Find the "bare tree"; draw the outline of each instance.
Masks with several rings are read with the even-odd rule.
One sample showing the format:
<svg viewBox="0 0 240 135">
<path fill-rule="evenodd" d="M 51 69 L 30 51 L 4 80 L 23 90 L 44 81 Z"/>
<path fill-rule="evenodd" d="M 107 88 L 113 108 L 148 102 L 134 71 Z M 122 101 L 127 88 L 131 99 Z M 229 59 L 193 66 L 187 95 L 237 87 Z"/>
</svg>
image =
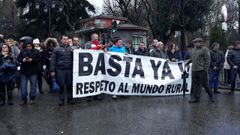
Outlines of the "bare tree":
<svg viewBox="0 0 240 135">
<path fill-rule="evenodd" d="M 188 30 L 193 31 L 202 27 L 202 20 L 203 15 L 207 14 L 209 10 L 209 6 L 212 0 L 200 0 L 202 1 L 194 0 L 116 0 L 111 2 L 110 0 L 105 0 L 105 8 L 108 12 L 112 12 L 112 14 L 120 14 L 125 17 L 129 19 L 131 23 L 139 25 L 146 25 L 151 29 L 153 37 L 161 40 L 165 42 L 174 34 L 176 30 Z"/>
<path fill-rule="evenodd" d="M 117 2 L 116 1 L 108 0 L 104 0 L 104 11 L 106 14 L 110 14 L 114 16 L 120 16 L 121 15 L 121 11 L 119 7 Z"/>
<path fill-rule="evenodd" d="M 143 17 L 142 16 L 144 12 L 143 7 L 143 0 L 114 0 L 116 1 L 108 0 L 104 0 L 104 6 L 105 12 L 109 14 L 109 13 L 115 16 L 120 16 L 118 15 L 128 18 L 131 23 L 134 24 L 139 25 L 143 25 L 144 21 Z"/>
</svg>

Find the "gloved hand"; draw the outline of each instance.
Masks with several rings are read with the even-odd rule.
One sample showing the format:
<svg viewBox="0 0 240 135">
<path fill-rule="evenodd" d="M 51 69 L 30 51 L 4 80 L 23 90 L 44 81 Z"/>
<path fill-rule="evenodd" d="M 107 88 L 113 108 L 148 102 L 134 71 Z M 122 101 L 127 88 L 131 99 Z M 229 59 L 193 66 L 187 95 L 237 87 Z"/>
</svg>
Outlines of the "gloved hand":
<svg viewBox="0 0 240 135">
<path fill-rule="evenodd" d="M 19 65 L 17 68 L 17 69 L 19 72 L 21 68 L 20 67 Z"/>
</svg>

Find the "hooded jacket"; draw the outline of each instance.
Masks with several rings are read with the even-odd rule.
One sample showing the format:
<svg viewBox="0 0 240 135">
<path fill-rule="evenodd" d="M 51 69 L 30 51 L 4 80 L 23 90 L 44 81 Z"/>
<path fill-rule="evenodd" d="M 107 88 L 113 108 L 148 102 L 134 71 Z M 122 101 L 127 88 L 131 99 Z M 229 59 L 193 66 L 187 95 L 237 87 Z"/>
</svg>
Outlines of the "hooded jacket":
<svg viewBox="0 0 240 135">
<path fill-rule="evenodd" d="M 44 64 L 46 64 L 48 70 L 50 67 L 51 60 L 53 49 L 58 46 L 58 44 L 57 39 L 53 38 L 47 38 L 44 44 L 45 49 L 44 52 L 43 58 L 45 62 Z M 54 43 L 53 44 L 53 46 L 50 46 L 50 42 Z"/>
<path fill-rule="evenodd" d="M 21 69 L 21 73 L 26 74 L 37 74 L 38 72 L 38 63 L 40 62 L 41 58 L 41 56 L 38 50 L 34 49 L 34 44 L 33 46 L 32 42 L 25 42 L 23 45 L 23 49 L 21 50 L 19 55 L 18 55 L 17 59 L 20 64 Z M 30 62 L 23 62 L 23 59 L 27 57 L 32 58 L 32 61 Z M 27 44 L 31 44 L 33 48 L 31 49 L 33 50 L 26 50 L 26 46 Z"/>
</svg>

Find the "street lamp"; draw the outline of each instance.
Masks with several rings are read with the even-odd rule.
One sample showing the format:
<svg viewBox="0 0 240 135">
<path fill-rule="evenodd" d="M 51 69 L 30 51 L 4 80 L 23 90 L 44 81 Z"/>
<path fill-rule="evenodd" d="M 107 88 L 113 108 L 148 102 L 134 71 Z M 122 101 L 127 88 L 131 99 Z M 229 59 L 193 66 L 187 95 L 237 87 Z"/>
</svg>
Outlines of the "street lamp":
<svg viewBox="0 0 240 135">
<path fill-rule="evenodd" d="M 36 9 L 40 9 L 40 3 L 43 3 L 45 5 L 44 10 L 45 13 L 49 12 L 48 13 L 48 20 L 49 18 L 48 23 L 48 28 L 49 36 L 52 32 L 51 31 L 51 9 L 54 9 L 56 6 L 57 2 L 53 0 L 42 0 L 44 1 L 37 2 L 35 6 Z M 59 8 L 59 12 L 62 12 L 63 11 L 63 7 L 60 3 L 59 6 L 60 4 Z"/>
<path fill-rule="evenodd" d="M 226 50 L 227 46 L 226 39 L 227 25 L 227 21 L 228 17 L 227 12 L 227 8 L 225 4 L 224 4 L 221 9 L 222 21 L 222 45 L 224 50 Z"/>
</svg>

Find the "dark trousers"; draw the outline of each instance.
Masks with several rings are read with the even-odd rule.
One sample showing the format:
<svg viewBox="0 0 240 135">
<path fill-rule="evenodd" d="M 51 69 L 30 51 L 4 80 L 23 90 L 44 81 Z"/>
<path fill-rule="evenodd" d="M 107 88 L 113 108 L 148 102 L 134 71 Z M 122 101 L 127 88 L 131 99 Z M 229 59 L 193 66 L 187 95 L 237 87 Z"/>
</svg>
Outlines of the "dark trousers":
<svg viewBox="0 0 240 135">
<path fill-rule="evenodd" d="M 42 71 L 39 71 L 37 75 L 38 87 L 39 91 L 42 91 L 42 78 L 43 74 L 42 76 Z"/>
<path fill-rule="evenodd" d="M 8 100 L 12 100 L 12 95 L 13 85 L 13 81 L 8 81 L 10 82 L 0 82 L 0 95 L 2 102 L 6 103 L 5 102 L 6 97 L 5 99 L 6 94 L 6 90 L 7 92 Z"/>
<path fill-rule="evenodd" d="M 49 87 L 49 91 L 52 92 L 52 78 L 50 74 L 48 69 L 47 69 L 45 70 L 44 70 L 42 75 L 43 77 L 47 83 Z"/>
<path fill-rule="evenodd" d="M 19 90 L 20 90 L 21 84 L 21 72 L 19 71 L 17 71 L 15 81 L 16 85 L 18 89 Z"/>
<path fill-rule="evenodd" d="M 231 69 L 224 69 L 224 83 L 227 84 L 231 84 Z"/>
<path fill-rule="evenodd" d="M 236 80 L 237 75 L 239 75 L 240 78 L 240 68 L 236 69 L 232 69 L 231 72 L 231 91 L 233 92 L 235 90 Z"/>
<path fill-rule="evenodd" d="M 192 92 L 191 94 L 193 95 L 191 95 L 194 100 L 198 100 L 199 102 L 201 93 L 202 87 L 203 87 L 211 99 L 212 97 L 212 92 L 209 87 L 208 82 L 208 76 L 207 71 L 201 70 L 203 71 L 192 71 Z"/>
<path fill-rule="evenodd" d="M 72 100 L 72 79 L 73 75 L 72 70 L 57 70 L 56 75 L 56 79 L 58 84 L 59 84 L 60 87 L 59 96 L 60 94 L 59 99 L 60 101 L 64 101 L 65 99 L 65 95 L 67 95 L 67 100 L 69 100 L 67 101 Z M 66 93 L 65 90 L 65 85 L 66 87 Z"/>
<path fill-rule="evenodd" d="M 215 70 L 210 68 L 209 71 L 209 86 L 211 90 L 214 89 L 212 90 L 217 91 L 219 83 L 219 74 L 220 74 L 219 70 Z"/>
</svg>

